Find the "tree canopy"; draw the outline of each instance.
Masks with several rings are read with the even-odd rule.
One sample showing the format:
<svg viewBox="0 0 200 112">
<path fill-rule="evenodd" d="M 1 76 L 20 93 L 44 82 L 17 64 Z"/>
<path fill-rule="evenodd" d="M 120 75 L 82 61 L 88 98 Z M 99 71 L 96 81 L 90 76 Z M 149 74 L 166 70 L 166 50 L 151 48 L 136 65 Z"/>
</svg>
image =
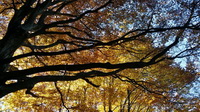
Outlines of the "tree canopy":
<svg viewBox="0 0 200 112">
<path fill-rule="evenodd" d="M 157 0 L 58 0 L 1 0 L 0 3 L 0 40 L 0 94 L 2 105 L 6 106 L 1 110 L 29 111 L 33 110 L 48 111 L 60 111 L 65 110 L 87 112 L 105 111 L 112 112 L 117 111 L 122 112 L 139 111 L 168 111 L 172 110 L 177 111 L 197 111 L 200 109 L 199 105 L 199 98 L 193 97 L 189 99 L 188 94 L 192 94 L 189 88 L 199 81 L 200 37 L 200 8 L 200 1 L 196 0 L 169 0 L 167 1 Z"/>
</svg>

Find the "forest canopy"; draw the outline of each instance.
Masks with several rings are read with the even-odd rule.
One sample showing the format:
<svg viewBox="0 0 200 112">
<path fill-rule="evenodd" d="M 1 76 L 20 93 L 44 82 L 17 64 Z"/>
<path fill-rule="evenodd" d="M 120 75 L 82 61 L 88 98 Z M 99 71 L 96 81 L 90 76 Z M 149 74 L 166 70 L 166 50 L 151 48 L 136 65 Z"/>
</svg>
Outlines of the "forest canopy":
<svg viewBox="0 0 200 112">
<path fill-rule="evenodd" d="M 0 0 L 0 98 L 1 96 L 0 105 L 0 111 L 47 111 L 52 112 L 56 111 L 101 112 L 132 112 L 175 111 L 179 112 L 188 111 L 200 111 L 198 92 L 200 69 L 200 12 L 200 0 L 169 0 L 165 1 L 161 0 L 105 0 Z"/>
</svg>

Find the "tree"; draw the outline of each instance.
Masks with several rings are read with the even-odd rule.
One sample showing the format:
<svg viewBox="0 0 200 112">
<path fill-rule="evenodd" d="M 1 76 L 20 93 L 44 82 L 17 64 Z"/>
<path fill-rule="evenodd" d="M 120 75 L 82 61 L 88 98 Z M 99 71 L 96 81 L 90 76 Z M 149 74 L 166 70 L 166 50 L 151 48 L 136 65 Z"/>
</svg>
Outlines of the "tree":
<svg viewBox="0 0 200 112">
<path fill-rule="evenodd" d="M 56 91 L 52 91 L 52 93 L 59 92 L 62 98 L 62 93 L 59 89 L 57 81 L 75 81 L 81 79 L 93 86 L 98 87 L 92 80 L 101 77 L 111 76 L 116 78 L 136 85 L 149 92 L 154 92 L 155 87 L 145 86 L 145 83 L 135 81 L 137 78 L 131 73 L 134 69 L 138 73 L 142 72 L 139 69 L 154 68 L 163 64 L 167 70 L 172 66 L 173 72 L 175 76 L 180 77 L 180 73 L 188 74 L 181 78 L 185 79 L 181 85 L 187 84 L 195 79 L 197 70 L 195 70 L 196 64 L 194 63 L 190 69 L 184 70 L 180 70 L 175 67 L 181 67 L 173 60 L 181 58 L 188 58 L 188 62 L 199 61 L 199 32 L 200 28 L 199 13 L 199 8 L 200 2 L 195 0 L 191 2 L 180 0 L 174 1 L 179 9 L 172 7 L 172 0 L 164 5 L 166 8 L 160 9 L 163 5 L 163 1 L 157 1 L 152 0 L 133 2 L 130 0 L 125 0 L 121 1 L 113 0 L 104 1 L 100 0 L 14 0 L 4 0 L 0 3 L 2 7 L 1 12 L 1 31 L 2 29 L 0 44 L 0 61 L 1 59 L 0 70 L 1 79 L 0 96 L 2 97 L 10 93 L 20 90 L 26 89 L 26 94 L 37 96 L 33 91 L 36 85 L 43 87 L 45 83 L 38 85 L 42 82 L 55 82 Z M 166 83 L 159 83 L 163 86 L 168 85 L 167 78 L 161 79 L 161 75 L 150 72 L 143 72 L 152 78 L 151 83 L 157 79 Z M 125 78 L 123 74 L 129 74 Z M 110 84 L 110 92 L 113 90 Z M 179 12 L 188 12 L 183 14 Z M 112 111 L 111 105 L 109 110 Z M 141 80 L 141 77 L 137 79 Z M 45 93 L 43 90 L 40 91 Z"/>
</svg>

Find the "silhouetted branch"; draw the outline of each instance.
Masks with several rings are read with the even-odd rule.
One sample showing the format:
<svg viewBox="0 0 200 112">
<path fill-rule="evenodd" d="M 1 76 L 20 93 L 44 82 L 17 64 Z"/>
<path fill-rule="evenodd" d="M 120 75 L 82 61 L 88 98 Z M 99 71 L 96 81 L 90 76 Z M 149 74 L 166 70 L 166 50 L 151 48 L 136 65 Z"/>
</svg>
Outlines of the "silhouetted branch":
<svg viewBox="0 0 200 112">
<path fill-rule="evenodd" d="M 66 105 L 65 106 L 63 95 L 59 88 L 56 81 L 55 83 L 54 81 L 54 84 L 56 88 L 56 89 L 60 95 L 60 97 L 62 104 L 66 110 L 67 109 L 69 111 Z"/>
<path fill-rule="evenodd" d="M 97 85 L 92 82 L 88 79 L 86 78 L 81 78 L 89 84 L 95 87 L 99 87 L 101 85 Z"/>
<path fill-rule="evenodd" d="M 78 46 L 80 47 L 80 45 L 79 45 L 72 41 L 73 42 L 68 42 L 62 39 L 60 39 L 55 42 L 51 44 L 44 46 L 39 46 L 33 45 L 29 43 L 24 43 L 23 46 L 29 47 L 33 49 L 42 49 L 49 48 L 55 46 L 59 44 L 68 44 Z"/>
<path fill-rule="evenodd" d="M 144 81 L 135 81 L 135 80 L 125 76 L 119 75 L 121 76 L 115 75 L 113 76 L 119 79 L 119 80 L 131 83 L 134 85 L 137 85 L 144 90 L 149 92 L 152 93 L 160 95 L 163 95 L 161 91 L 156 91 L 152 90 L 146 86 L 142 84 L 139 83 L 142 82 L 146 82 Z M 122 79 L 121 77 L 125 78 L 127 79 Z"/>
<path fill-rule="evenodd" d="M 138 29 L 130 31 L 125 34 L 121 37 L 115 40 L 108 42 L 104 43 L 102 42 L 98 42 L 93 44 L 89 46 L 85 46 L 80 48 L 70 50 L 54 52 L 33 52 L 29 53 L 16 56 L 2 60 L 1 59 L 1 63 L 8 63 L 21 58 L 35 55 L 39 56 L 43 56 L 58 55 L 63 54 L 76 52 L 90 49 L 100 46 L 110 46 L 115 45 L 126 42 L 132 41 L 136 38 L 140 36 L 144 35 L 148 33 L 161 32 L 171 30 L 178 29 L 182 30 L 180 29 L 186 29 L 186 28 L 190 29 L 192 27 L 184 26 L 179 26 L 179 27 L 163 28 L 159 28 L 143 29 Z M 143 31 L 143 32 L 136 35 L 125 38 L 127 36 L 132 33 L 137 32 L 139 31 Z M 168 49 L 170 48 L 172 47 L 168 47 Z M 200 31 L 200 28 L 196 28 L 199 29 Z"/>
<path fill-rule="evenodd" d="M 92 63 L 86 64 L 70 65 L 56 65 L 40 67 L 36 67 L 28 69 L 16 71 L 8 72 L 6 72 L 2 74 L 3 76 L 1 77 L 5 80 L 16 79 L 18 79 L 22 77 L 26 77 L 27 75 L 31 75 L 35 73 L 50 71 L 57 71 L 61 70 L 72 71 L 77 71 L 90 69 L 94 68 L 98 68 L 113 69 L 119 69 L 136 68 L 140 68 L 151 65 L 153 63 L 139 62 L 130 62 L 128 63 L 117 64 L 103 63 Z M 95 73 L 93 70 L 94 74 L 96 73 L 100 73 L 96 71 L 95 70 Z"/>
<path fill-rule="evenodd" d="M 78 79 L 82 79 L 96 77 L 103 77 L 112 75 L 117 73 L 121 71 L 123 69 L 118 69 L 120 70 L 116 70 L 111 72 L 106 72 L 108 73 L 104 72 L 98 71 L 82 72 L 78 73 L 74 76 L 57 76 L 53 75 L 43 76 L 38 76 L 30 77 L 22 81 L 18 81 L 18 82 L 5 85 L 1 86 L 0 89 L 0 97 L 4 97 L 3 96 L 8 94 L 12 92 L 14 92 L 18 90 L 25 89 L 29 88 L 27 92 L 30 94 L 30 89 L 31 91 L 30 87 L 32 87 L 36 84 L 40 82 L 47 82 L 64 81 L 73 81 Z"/>
</svg>

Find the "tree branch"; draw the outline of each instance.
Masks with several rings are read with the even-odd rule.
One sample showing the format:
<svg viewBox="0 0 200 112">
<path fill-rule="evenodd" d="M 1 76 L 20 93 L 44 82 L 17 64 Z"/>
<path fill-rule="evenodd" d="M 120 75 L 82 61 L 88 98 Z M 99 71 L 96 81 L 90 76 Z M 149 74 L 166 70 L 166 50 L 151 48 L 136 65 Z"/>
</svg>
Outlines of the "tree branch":
<svg viewBox="0 0 200 112">
<path fill-rule="evenodd" d="M 33 45 L 29 43 L 28 44 L 26 43 L 23 44 L 23 46 L 29 47 L 33 49 L 42 49 L 49 48 L 55 46 L 59 44 L 69 44 L 79 46 L 81 45 L 78 45 L 73 42 L 68 42 L 62 39 L 60 39 L 55 42 L 51 44 L 44 46 L 39 46 Z"/>
<path fill-rule="evenodd" d="M 161 32 L 170 30 L 179 29 L 183 29 L 190 28 L 188 29 L 192 28 L 188 26 L 176 26 L 178 27 L 164 28 L 159 28 L 143 29 L 138 29 L 130 31 L 125 34 L 121 37 L 115 40 L 108 42 L 104 43 L 102 42 L 98 42 L 94 44 L 89 46 L 85 46 L 80 48 L 70 50 L 55 52 L 33 52 L 20 55 L 12 57 L 13 58 L 7 58 L 3 60 L 1 60 L 1 63 L 9 63 L 17 59 L 23 58 L 26 57 L 35 55 L 40 56 L 44 56 L 57 55 L 69 53 L 81 51 L 90 49 L 100 46 L 108 46 L 115 45 L 120 43 L 127 42 L 131 41 L 140 36 L 145 35 L 148 33 Z M 132 33 L 137 32 L 139 31 L 141 31 L 143 32 L 136 35 L 128 37 L 125 37 Z M 196 29 L 200 30 L 200 28 L 198 28 Z"/>
<path fill-rule="evenodd" d="M 49 28 L 58 26 L 60 24 L 65 24 L 74 22 L 79 20 L 85 16 L 86 15 L 92 13 L 96 13 L 101 9 L 105 7 L 111 3 L 111 0 L 108 1 L 103 5 L 93 10 L 88 10 L 81 14 L 75 18 L 73 19 L 65 20 L 61 21 L 53 22 L 44 26 L 44 29 L 49 29 Z"/>
<path fill-rule="evenodd" d="M 94 63 L 86 64 L 70 65 L 55 65 L 51 66 L 37 67 L 32 68 L 23 70 L 9 72 L 1 73 L 4 75 L 0 77 L 5 80 L 19 79 L 28 76 L 26 75 L 31 75 L 35 73 L 50 71 L 57 71 L 61 70 L 72 71 L 77 71 L 90 69 L 95 68 L 113 69 L 119 69 L 136 68 L 140 68 L 151 65 L 151 63 L 141 62 L 131 62 L 127 63 L 118 64 L 102 63 Z M 100 73 L 98 72 L 94 71 L 91 73 Z M 78 73 L 77 75 L 79 75 Z"/>
<path fill-rule="evenodd" d="M 150 61 L 150 63 L 152 63 L 156 62 L 157 59 L 165 55 L 168 50 L 169 52 L 169 48 L 170 49 L 177 44 L 178 44 L 179 40 L 179 39 L 182 35 L 184 31 L 185 30 L 181 30 L 176 37 L 173 43 L 168 46 L 159 53 L 153 57 Z"/>
<path fill-rule="evenodd" d="M 65 106 L 63 95 L 57 84 L 57 82 L 54 82 L 55 87 L 58 92 L 60 95 L 60 97 L 62 104 L 66 110 L 67 109 L 69 111 L 66 105 Z"/>
<path fill-rule="evenodd" d="M 32 87 L 34 87 L 34 85 L 40 82 L 47 82 L 64 81 L 73 81 L 79 79 L 87 78 L 98 77 L 107 76 L 115 74 L 122 70 L 123 69 L 120 69 L 110 72 L 107 73 L 99 71 L 82 72 L 78 73 L 74 76 L 58 76 L 52 75 L 44 76 L 40 76 L 30 77 L 23 81 L 18 82 L 5 85 L 1 86 L 0 87 L 0 98 L 12 92 L 14 92 L 18 90 L 25 89 Z"/>
</svg>

